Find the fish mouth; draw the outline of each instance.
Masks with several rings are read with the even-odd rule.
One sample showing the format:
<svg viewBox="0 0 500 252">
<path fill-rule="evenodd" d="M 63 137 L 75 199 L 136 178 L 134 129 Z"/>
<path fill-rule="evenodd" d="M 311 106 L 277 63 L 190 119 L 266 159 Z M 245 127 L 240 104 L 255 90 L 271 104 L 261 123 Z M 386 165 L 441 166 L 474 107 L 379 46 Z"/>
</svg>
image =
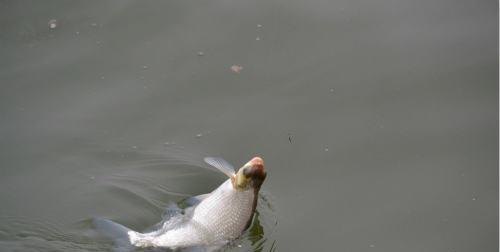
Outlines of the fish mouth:
<svg viewBox="0 0 500 252">
<path fill-rule="evenodd" d="M 257 179 L 264 180 L 266 176 L 266 172 L 264 166 L 264 162 L 262 158 L 258 157 L 254 157 L 253 159 L 248 162 L 245 166 L 245 167 L 249 167 L 243 170 L 243 174 L 247 177 L 249 177 L 253 179 Z"/>
<path fill-rule="evenodd" d="M 242 167 L 238 171 L 238 172 L 235 176 L 235 182 L 234 184 L 237 189 L 246 189 L 250 188 L 259 189 L 265 179 L 267 175 L 264 166 L 264 162 L 262 158 L 258 157 L 254 157 Z"/>
</svg>

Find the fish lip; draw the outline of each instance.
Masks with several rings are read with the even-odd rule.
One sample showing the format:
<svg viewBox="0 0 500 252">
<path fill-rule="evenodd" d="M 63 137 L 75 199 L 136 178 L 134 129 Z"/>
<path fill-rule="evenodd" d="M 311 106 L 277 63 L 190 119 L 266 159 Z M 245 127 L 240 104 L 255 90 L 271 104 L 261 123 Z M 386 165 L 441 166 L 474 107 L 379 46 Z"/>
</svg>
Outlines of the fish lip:
<svg viewBox="0 0 500 252">
<path fill-rule="evenodd" d="M 245 165 L 247 168 L 243 170 L 243 174 L 248 177 L 250 177 L 255 180 L 255 179 L 260 180 L 264 180 L 266 176 L 266 171 L 264 167 L 264 163 L 263 159 L 257 156 L 253 158 Z"/>
<path fill-rule="evenodd" d="M 248 162 L 252 165 L 262 166 L 262 167 L 264 166 L 264 162 L 262 158 L 258 156 L 257 156 L 253 158 Z"/>
</svg>

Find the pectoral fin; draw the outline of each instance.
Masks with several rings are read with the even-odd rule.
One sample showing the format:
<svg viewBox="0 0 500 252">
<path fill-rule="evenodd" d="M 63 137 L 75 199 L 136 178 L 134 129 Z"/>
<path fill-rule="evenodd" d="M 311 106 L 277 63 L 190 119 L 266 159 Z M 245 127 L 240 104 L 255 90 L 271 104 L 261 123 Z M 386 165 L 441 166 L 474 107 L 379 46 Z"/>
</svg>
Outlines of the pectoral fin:
<svg viewBox="0 0 500 252">
<path fill-rule="evenodd" d="M 227 176 L 231 178 L 235 173 L 235 169 L 234 168 L 230 163 L 225 160 L 221 158 L 215 157 L 205 157 L 204 160 L 206 163 L 216 168 L 220 171 L 227 175 Z"/>
<path fill-rule="evenodd" d="M 198 196 L 194 196 L 189 198 L 184 201 L 187 205 L 189 207 L 195 206 L 197 205 L 211 194 L 209 193 L 205 194 L 199 195 Z"/>
</svg>

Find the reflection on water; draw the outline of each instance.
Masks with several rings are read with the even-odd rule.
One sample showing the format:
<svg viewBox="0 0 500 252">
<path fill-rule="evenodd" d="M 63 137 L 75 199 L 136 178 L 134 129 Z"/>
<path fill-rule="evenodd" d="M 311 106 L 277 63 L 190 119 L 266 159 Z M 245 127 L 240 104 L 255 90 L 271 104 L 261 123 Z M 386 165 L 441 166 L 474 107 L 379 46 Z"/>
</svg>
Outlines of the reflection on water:
<svg viewBox="0 0 500 252">
<path fill-rule="evenodd" d="M 244 233 L 241 238 L 234 242 L 237 244 L 249 244 L 248 247 L 253 251 L 259 252 L 264 251 L 273 251 L 277 249 L 276 241 L 274 237 L 274 234 L 278 224 L 278 216 L 273 206 L 273 203 L 270 201 L 272 197 L 269 193 L 265 191 L 261 191 L 259 198 L 258 206 L 251 226 Z"/>
</svg>

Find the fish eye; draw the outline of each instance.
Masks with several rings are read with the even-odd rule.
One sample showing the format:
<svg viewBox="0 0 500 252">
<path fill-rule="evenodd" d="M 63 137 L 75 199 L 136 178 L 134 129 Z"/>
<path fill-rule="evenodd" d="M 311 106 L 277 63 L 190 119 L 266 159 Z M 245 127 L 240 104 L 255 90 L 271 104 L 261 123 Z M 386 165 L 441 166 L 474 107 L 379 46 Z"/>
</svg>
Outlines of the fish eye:
<svg viewBox="0 0 500 252">
<path fill-rule="evenodd" d="M 249 178 L 251 175 L 251 169 L 249 168 L 244 168 L 243 173 L 243 175 L 247 178 Z"/>
</svg>

